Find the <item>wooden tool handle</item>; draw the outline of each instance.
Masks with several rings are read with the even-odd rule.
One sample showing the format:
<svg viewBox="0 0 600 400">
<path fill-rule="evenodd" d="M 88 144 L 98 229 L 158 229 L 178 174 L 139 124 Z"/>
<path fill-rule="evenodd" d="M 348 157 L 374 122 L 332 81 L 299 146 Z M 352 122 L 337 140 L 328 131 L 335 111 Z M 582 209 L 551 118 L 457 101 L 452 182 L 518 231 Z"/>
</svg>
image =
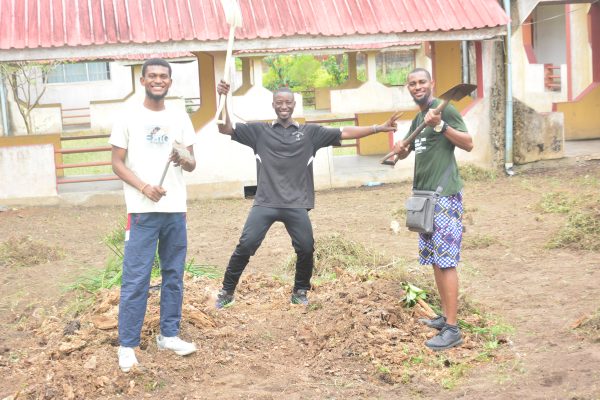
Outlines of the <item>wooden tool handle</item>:
<svg viewBox="0 0 600 400">
<path fill-rule="evenodd" d="M 422 121 L 422 123 L 418 125 L 416 129 L 411 132 L 411 133 L 404 141 L 410 144 L 422 130 L 426 127 L 426 123 Z M 381 159 L 380 163 L 386 165 L 395 165 L 398 160 L 396 157 L 394 161 L 388 160 L 395 154 L 393 150 L 392 152 L 388 153 L 385 157 Z M 432 110 L 435 114 L 441 114 L 450 101 L 446 100 L 442 100 L 441 104 L 436 108 Z"/>
<path fill-rule="evenodd" d="M 235 26 L 231 24 L 229 34 L 228 44 L 225 63 L 223 75 L 223 80 L 229 84 L 229 79 L 230 67 L 232 56 L 232 52 L 235 35 Z M 226 114 L 225 109 L 226 95 L 220 95 L 219 99 L 219 103 L 216 115 L 218 119 L 217 120 L 217 124 L 226 124 Z"/>
</svg>

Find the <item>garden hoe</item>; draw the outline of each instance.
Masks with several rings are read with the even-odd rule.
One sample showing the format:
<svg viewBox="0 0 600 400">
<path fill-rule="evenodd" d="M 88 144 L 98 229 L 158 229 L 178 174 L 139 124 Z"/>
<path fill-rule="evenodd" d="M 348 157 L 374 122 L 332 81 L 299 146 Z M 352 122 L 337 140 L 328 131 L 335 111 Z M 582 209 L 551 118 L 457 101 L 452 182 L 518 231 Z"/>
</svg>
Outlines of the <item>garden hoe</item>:
<svg viewBox="0 0 600 400">
<path fill-rule="evenodd" d="M 443 100 L 438 107 L 432 111 L 436 114 L 440 114 L 451 101 L 458 101 L 460 100 L 476 89 L 477 85 L 462 83 L 453 87 L 438 97 Z M 394 166 L 397 162 L 399 157 L 392 151 L 385 155 L 381 160 L 381 164 Z M 425 122 L 422 122 L 404 141 L 410 144 L 415 138 L 426 126 Z"/>
<path fill-rule="evenodd" d="M 172 152 L 170 155 L 169 153 L 169 158 L 165 166 L 159 183 L 158 186 L 162 186 L 163 183 L 165 179 L 169 166 L 171 162 L 170 157 L 172 153 L 177 152 L 178 153 L 180 158 L 186 158 L 191 159 L 191 154 L 187 149 L 177 142 L 174 142 Z"/>
<path fill-rule="evenodd" d="M 237 0 L 221 0 L 222 5 L 227 23 L 230 27 L 228 44 L 227 49 L 223 76 L 223 80 L 228 84 L 230 80 L 230 67 L 232 56 L 232 52 L 235 35 L 235 29 L 242 26 L 242 16 L 240 7 Z M 227 98 L 225 95 L 220 95 L 216 114 L 217 124 L 225 124 L 225 113 L 224 109 Z"/>
</svg>

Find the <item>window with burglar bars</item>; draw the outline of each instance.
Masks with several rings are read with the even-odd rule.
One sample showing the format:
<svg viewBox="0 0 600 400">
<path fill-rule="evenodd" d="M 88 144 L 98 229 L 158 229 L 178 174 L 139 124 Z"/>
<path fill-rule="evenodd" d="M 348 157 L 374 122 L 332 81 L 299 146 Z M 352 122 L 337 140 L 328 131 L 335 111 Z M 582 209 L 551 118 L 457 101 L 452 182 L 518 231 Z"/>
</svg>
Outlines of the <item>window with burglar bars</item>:
<svg viewBox="0 0 600 400">
<path fill-rule="evenodd" d="M 57 65 L 48 75 L 48 83 L 63 83 L 84 82 L 93 81 L 110 80 L 110 70 L 108 62 L 86 62 L 84 63 L 62 64 Z"/>
</svg>

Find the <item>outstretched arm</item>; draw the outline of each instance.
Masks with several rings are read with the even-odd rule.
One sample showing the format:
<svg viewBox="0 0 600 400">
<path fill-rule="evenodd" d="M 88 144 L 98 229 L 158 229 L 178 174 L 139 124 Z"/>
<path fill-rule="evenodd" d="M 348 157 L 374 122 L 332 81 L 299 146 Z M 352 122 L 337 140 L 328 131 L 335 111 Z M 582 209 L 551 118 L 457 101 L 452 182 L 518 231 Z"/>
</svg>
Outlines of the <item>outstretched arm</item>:
<svg viewBox="0 0 600 400">
<path fill-rule="evenodd" d="M 233 135 L 233 129 L 227 107 L 227 103 L 226 100 L 224 105 L 225 119 L 225 124 L 218 124 L 218 129 L 220 133 L 229 135 Z M 227 95 L 230 89 L 230 85 L 221 79 L 217 86 L 217 91 L 218 95 Z"/>
<path fill-rule="evenodd" d="M 341 140 L 348 139 L 356 139 L 371 135 L 380 132 L 392 132 L 397 129 L 396 125 L 396 121 L 402 113 L 400 112 L 395 112 L 383 125 L 363 126 L 349 126 L 343 127 L 341 135 Z"/>
</svg>

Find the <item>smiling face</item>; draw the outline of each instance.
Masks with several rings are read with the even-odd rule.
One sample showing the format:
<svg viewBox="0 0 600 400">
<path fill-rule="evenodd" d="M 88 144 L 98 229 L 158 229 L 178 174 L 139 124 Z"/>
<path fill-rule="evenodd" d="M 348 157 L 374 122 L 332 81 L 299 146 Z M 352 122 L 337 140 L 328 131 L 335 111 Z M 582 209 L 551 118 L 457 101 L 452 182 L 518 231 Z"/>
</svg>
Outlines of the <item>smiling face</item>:
<svg viewBox="0 0 600 400">
<path fill-rule="evenodd" d="M 279 120 L 282 121 L 286 121 L 290 119 L 293 113 L 294 109 L 296 103 L 295 102 L 293 93 L 288 91 L 280 91 L 275 93 L 273 97 L 273 101 L 272 105 Z"/>
<path fill-rule="evenodd" d="M 160 65 L 148 65 L 144 75 L 140 79 L 141 84 L 145 87 L 146 97 L 152 100 L 157 101 L 163 100 L 167 94 L 172 82 L 169 69 L 167 67 Z"/>
<path fill-rule="evenodd" d="M 427 106 L 433 98 L 432 93 L 434 85 L 434 81 L 428 76 L 427 72 L 423 71 L 417 71 L 408 75 L 407 82 L 408 89 L 414 101 L 421 107 Z"/>
</svg>

